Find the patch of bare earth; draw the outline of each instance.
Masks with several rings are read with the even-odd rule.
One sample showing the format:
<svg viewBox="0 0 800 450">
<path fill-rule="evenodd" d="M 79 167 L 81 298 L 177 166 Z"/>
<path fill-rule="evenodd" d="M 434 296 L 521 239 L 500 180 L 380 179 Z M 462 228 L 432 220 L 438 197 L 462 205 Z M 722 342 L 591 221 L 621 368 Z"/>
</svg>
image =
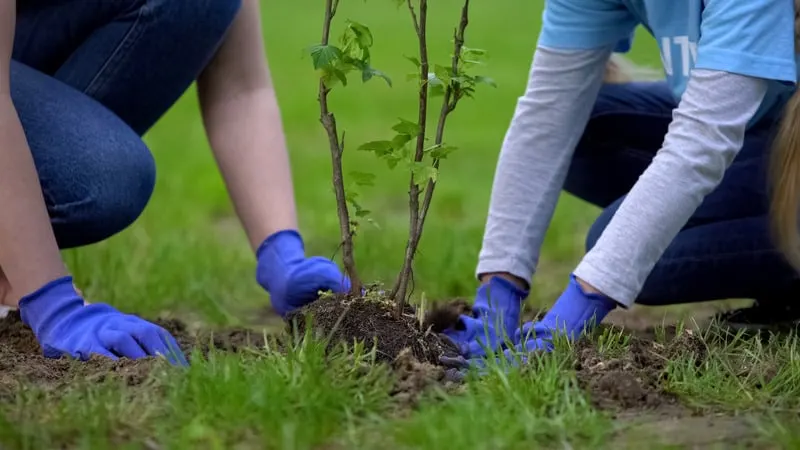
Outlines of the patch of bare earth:
<svg viewBox="0 0 800 450">
<path fill-rule="evenodd" d="M 719 311 L 718 307 L 706 305 L 691 316 L 660 312 L 641 308 L 611 317 L 602 327 L 614 326 L 625 330 L 629 335 L 629 344 L 623 349 L 602 355 L 595 344 L 587 340 L 576 342 L 574 368 L 579 384 L 595 407 L 612 415 L 618 428 L 611 448 L 646 448 L 658 445 L 685 448 L 730 448 L 731 443 L 738 446 L 754 444 L 756 433 L 747 417 L 737 417 L 705 411 L 695 411 L 682 404 L 676 396 L 667 391 L 667 369 L 670 361 L 692 357 L 699 368 L 708 357 L 706 344 L 698 331 L 708 324 L 710 317 Z M 436 329 L 443 329 L 454 324 L 459 314 L 470 314 L 461 301 L 438 306 L 430 315 Z M 539 310 L 526 312 L 525 321 L 541 317 L 546 311 Z"/>
<path fill-rule="evenodd" d="M 148 358 L 133 360 L 122 358 L 116 361 L 98 356 L 84 362 L 73 361 L 67 358 L 56 359 L 44 358 L 40 347 L 32 331 L 21 320 L 18 311 L 11 311 L 4 317 L 0 318 L 0 397 L 11 398 L 24 387 L 30 385 L 54 391 L 77 382 L 100 382 L 110 378 L 122 380 L 129 386 L 138 386 L 144 384 L 153 370 L 168 363 L 159 358 Z M 170 319 L 154 321 L 172 333 L 181 347 L 189 356 L 196 351 L 206 353 L 212 348 L 228 351 L 238 351 L 245 347 L 262 345 L 264 337 L 256 331 L 247 329 L 228 329 L 213 331 L 190 332 L 185 324 L 178 320 Z"/>
</svg>

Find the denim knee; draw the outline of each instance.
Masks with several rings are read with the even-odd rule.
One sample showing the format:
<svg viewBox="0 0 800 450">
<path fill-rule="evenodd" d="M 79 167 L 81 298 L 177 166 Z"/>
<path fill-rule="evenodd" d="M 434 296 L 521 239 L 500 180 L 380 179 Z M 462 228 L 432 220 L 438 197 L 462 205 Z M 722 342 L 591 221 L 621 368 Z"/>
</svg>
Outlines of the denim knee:
<svg viewBox="0 0 800 450">
<path fill-rule="evenodd" d="M 148 203 L 154 190 L 156 175 L 155 162 L 149 150 L 141 140 L 128 139 L 115 144 L 114 153 L 120 157 L 109 164 L 108 160 L 101 164 L 87 165 L 82 168 L 83 178 L 91 180 L 88 184 L 77 186 L 71 183 L 57 183 L 44 190 L 47 198 L 54 188 L 69 190 L 74 201 L 60 203 L 48 202 L 48 209 L 55 234 L 60 248 L 69 248 L 87 245 L 102 241 L 126 229 L 138 219 Z"/>
<path fill-rule="evenodd" d="M 155 183 L 155 162 L 147 146 L 138 135 L 117 116 L 89 97 L 51 77 L 15 61 L 11 62 L 11 95 L 28 142 L 36 167 L 45 202 L 56 238 L 61 249 L 91 244 L 105 239 L 124 229 L 137 219 L 150 199 Z"/>
</svg>

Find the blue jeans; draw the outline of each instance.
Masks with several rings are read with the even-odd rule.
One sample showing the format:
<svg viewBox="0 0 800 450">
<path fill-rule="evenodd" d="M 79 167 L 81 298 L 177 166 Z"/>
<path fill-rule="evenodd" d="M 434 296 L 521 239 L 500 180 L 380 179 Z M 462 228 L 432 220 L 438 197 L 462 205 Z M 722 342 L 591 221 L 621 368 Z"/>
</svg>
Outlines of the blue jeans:
<svg viewBox="0 0 800 450">
<path fill-rule="evenodd" d="M 759 303 L 780 302 L 800 297 L 800 279 L 776 249 L 770 235 L 768 212 L 767 172 L 770 141 L 777 124 L 765 122 L 751 129 L 746 135 L 742 149 L 726 173 L 720 185 L 706 197 L 695 213 L 669 246 L 646 281 L 637 303 L 648 305 L 663 305 L 735 298 L 756 299 Z M 576 150 L 565 186 L 565 191 L 604 209 L 588 233 L 586 244 L 587 251 L 594 245 L 625 197 L 661 146 L 672 118 L 672 110 L 677 106 L 665 82 L 648 82 L 603 86 L 583 136 Z"/>
<path fill-rule="evenodd" d="M 218 48 L 241 5 L 241 0 L 26 0 L 18 3 L 16 33 L 11 68 L 11 94 L 31 149 L 56 237 L 61 248 L 82 246 L 103 240 L 124 229 L 137 219 L 148 202 L 155 184 L 155 167 L 153 158 L 141 137 L 180 97 L 198 76 Z"/>
</svg>

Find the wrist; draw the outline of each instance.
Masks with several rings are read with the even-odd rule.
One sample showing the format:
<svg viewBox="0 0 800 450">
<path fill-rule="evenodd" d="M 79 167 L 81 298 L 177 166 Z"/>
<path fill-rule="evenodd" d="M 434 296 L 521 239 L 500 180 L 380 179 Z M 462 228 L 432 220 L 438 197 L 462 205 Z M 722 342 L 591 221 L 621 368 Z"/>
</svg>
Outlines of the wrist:
<svg viewBox="0 0 800 450">
<path fill-rule="evenodd" d="M 581 279 L 576 276 L 575 280 L 581 288 L 584 293 L 589 294 L 594 294 L 605 295 L 597 289 L 595 288 L 587 282 Z"/>
<path fill-rule="evenodd" d="M 72 308 L 84 306 L 82 298 L 76 290 L 71 274 L 50 281 L 35 291 L 22 297 L 19 302 L 19 310 L 22 321 L 36 332 L 45 323 L 53 316 Z"/>
<path fill-rule="evenodd" d="M 512 283 L 518 290 L 525 291 L 526 295 L 529 290 L 529 283 L 521 278 L 507 272 L 493 272 L 489 273 L 479 274 L 479 280 L 481 284 L 486 284 L 490 282 L 493 278 L 497 278 Z"/>
<path fill-rule="evenodd" d="M 299 254 L 304 255 L 304 243 L 302 237 L 297 229 L 284 229 L 275 232 L 267 237 L 259 246 L 256 250 L 256 257 L 259 261 L 265 257 L 277 257 L 281 258 L 290 257 Z"/>
<path fill-rule="evenodd" d="M 582 297 L 588 300 L 598 308 L 609 311 L 614 309 L 618 306 L 617 302 L 590 285 L 573 274 L 570 277 L 570 281 L 582 295 Z"/>
</svg>

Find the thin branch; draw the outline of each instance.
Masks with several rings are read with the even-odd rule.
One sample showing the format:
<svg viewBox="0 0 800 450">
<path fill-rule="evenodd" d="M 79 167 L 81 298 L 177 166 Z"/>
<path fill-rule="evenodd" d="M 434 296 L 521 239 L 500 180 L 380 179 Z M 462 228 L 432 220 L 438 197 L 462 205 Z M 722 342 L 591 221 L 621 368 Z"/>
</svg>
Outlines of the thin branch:
<svg viewBox="0 0 800 450">
<path fill-rule="evenodd" d="M 435 136 L 435 145 L 441 145 L 443 141 L 443 136 L 446 122 L 448 115 L 454 111 L 461 97 L 460 95 L 454 95 L 454 90 L 450 84 L 446 89 L 442 106 L 440 113 Z M 465 37 L 465 31 L 469 23 L 469 0 L 465 0 L 462 10 L 460 22 L 458 27 L 454 34 L 454 51 L 452 59 L 452 74 L 458 73 L 460 58 L 464 43 Z M 431 203 L 434 190 L 436 185 L 435 181 L 431 179 L 427 184 L 417 227 L 417 244 L 421 237 L 426 217 Z M 438 170 L 440 163 L 440 158 L 435 158 L 432 164 L 434 168 Z"/>
<path fill-rule="evenodd" d="M 361 291 L 361 282 L 357 272 L 353 252 L 353 245 L 351 224 L 344 187 L 344 182 L 342 166 L 342 156 L 344 149 L 344 132 L 340 142 L 335 117 L 329 110 L 328 103 L 328 96 L 330 89 L 321 77 L 319 84 L 320 121 L 326 131 L 330 147 L 332 163 L 332 179 L 337 205 L 337 211 L 339 219 L 343 264 L 351 282 L 351 294 L 358 295 Z M 322 45 L 328 45 L 331 24 L 340 0 L 326 0 L 325 16 L 321 41 Z"/>
<path fill-rule="evenodd" d="M 428 83 L 429 64 L 428 59 L 427 38 L 426 34 L 427 26 L 427 0 L 419 0 L 419 14 L 416 13 L 411 0 L 406 0 L 413 21 L 419 44 L 420 68 L 419 106 L 418 119 L 419 133 L 417 137 L 414 158 L 414 162 L 421 162 L 424 156 L 427 115 Z M 408 283 L 408 278 L 411 264 L 415 251 L 413 245 L 415 231 L 419 220 L 419 198 L 420 192 L 412 174 L 409 186 L 409 237 L 406 248 L 403 264 L 399 276 L 389 296 L 397 302 L 398 308 L 395 315 L 400 316 L 405 303 L 405 293 Z"/>
</svg>

